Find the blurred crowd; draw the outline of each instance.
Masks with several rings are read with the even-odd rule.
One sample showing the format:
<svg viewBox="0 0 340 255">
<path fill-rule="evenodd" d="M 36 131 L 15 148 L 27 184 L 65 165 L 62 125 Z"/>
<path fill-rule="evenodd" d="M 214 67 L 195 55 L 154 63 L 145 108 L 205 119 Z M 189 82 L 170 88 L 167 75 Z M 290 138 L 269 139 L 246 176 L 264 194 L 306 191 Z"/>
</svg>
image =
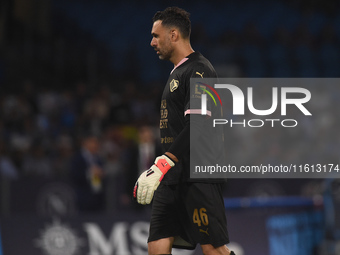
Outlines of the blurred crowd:
<svg viewBox="0 0 340 255">
<path fill-rule="evenodd" d="M 163 85 L 158 83 L 155 88 L 145 91 L 131 81 L 121 85 L 125 89 L 120 93 L 114 92 L 110 86 L 103 86 L 93 91 L 85 82 L 78 82 L 73 88 L 60 90 L 45 88 L 37 88 L 33 81 L 27 80 L 22 85 L 23 90 L 19 93 L 2 94 L 0 98 L 0 173 L 8 179 L 15 180 L 36 177 L 52 180 L 59 180 L 70 184 L 74 189 L 77 196 L 78 209 L 86 211 L 103 210 L 107 204 L 107 193 L 116 199 L 113 206 L 128 208 L 136 206 L 132 201 L 131 194 L 134 183 L 142 171 L 150 167 L 155 157 L 161 154 L 158 125 L 160 93 Z M 299 110 L 289 117 L 297 120 L 299 124 L 296 128 L 272 128 L 269 124 L 262 128 L 241 127 L 237 128 L 226 128 L 226 147 L 227 158 L 231 158 L 234 164 L 256 165 L 261 163 L 280 164 L 303 163 L 318 164 L 338 163 L 340 137 L 337 131 L 339 125 L 340 91 L 337 86 L 317 83 L 308 87 L 312 94 L 312 100 L 306 107 L 313 113 L 313 118 L 304 117 Z M 262 102 L 267 107 L 272 103 L 269 99 Z M 233 118 L 231 112 L 226 112 L 225 118 Z M 255 92 L 266 88 L 259 86 L 254 88 Z M 273 118 L 282 118 L 278 112 Z M 305 195 L 313 195 L 313 190 Z M 246 116 L 247 119 L 255 116 Z"/>
<path fill-rule="evenodd" d="M 129 198 L 121 201 L 129 203 L 130 197 L 134 183 L 139 173 L 149 167 L 156 154 L 156 141 L 158 137 L 158 130 L 155 126 L 158 118 L 157 102 L 159 97 L 157 88 L 153 93 L 140 91 L 136 84 L 129 82 L 123 85 L 124 89 L 123 94 L 116 94 L 106 85 L 95 91 L 90 91 L 85 83 L 79 82 L 73 88 L 59 91 L 47 88 L 37 88 L 33 82 L 27 80 L 22 85 L 23 90 L 19 93 L 2 94 L 0 101 L 1 108 L 0 141 L 0 173 L 8 179 L 20 179 L 34 176 L 71 182 L 81 190 L 84 186 L 80 183 L 76 173 L 82 174 L 85 185 L 90 189 L 91 183 L 91 177 L 85 175 L 89 166 L 94 163 L 85 156 L 83 165 L 79 159 L 79 152 L 88 151 L 83 155 L 92 155 L 98 158 L 100 162 L 97 173 L 100 179 L 111 179 L 118 176 L 119 191 L 123 194 L 128 193 Z M 140 161 L 139 150 L 143 154 L 146 149 L 144 156 Z M 148 161 L 144 162 L 146 156 L 148 156 Z"/>
<path fill-rule="evenodd" d="M 127 10 L 136 13 L 135 19 L 128 19 L 117 32 L 106 19 L 93 18 L 93 22 L 88 22 L 88 14 L 98 2 L 94 1 L 52 1 L 55 6 L 51 24 L 51 31 L 38 31 L 30 28 L 21 19 L 9 18 L 7 33 L 2 43 L 0 59 L 0 173 L 8 179 L 15 180 L 37 176 L 48 179 L 58 179 L 71 183 L 76 190 L 78 207 L 87 210 L 102 209 L 104 202 L 97 204 L 84 204 L 80 194 L 88 193 L 89 197 L 101 196 L 97 201 L 104 199 L 104 189 L 114 186 L 119 194 L 117 204 L 121 206 L 132 206 L 131 195 L 133 185 L 140 172 L 147 169 L 160 152 L 158 137 L 159 103 L 163 86 L 172 67 L 159 61 L 149 45 L 151 17 L 155 9 L 156 1 L 140 6 L 150 17 L 145 20 L 138 7 L 139 1 L 115 4 L 105 0 L 102 4 L 113 5 L 112 10 L 104 12 L 98 6 L 98 14 L 120 20 Z M 232 1 L 216 1 L 210 5 L 200 0 L 196 5 L 189 5 L 200 14 L 193 17 L 192 42 L 195 50 L 201 51 L 212 63 L 221 77 L 338 77 L 340 73 L 340 15 L 335 0 L 326 8 L 321 8 L 323 1 L 260 1 L 259 5 L 247 0 L 239 4 Z M 260 162 L 290 162 L 300 158 L 306 159 L 322 157 L 321 162 L 338 161 L 340 138 L 337 134 L 340 91 L 326 88 L 312 94 L 318 96 L 317 103 L 312 108 L 317 117 L 314 124 L 302 119 L 298 128 L 278 134 L 272 128 L 265 128 L 254 131 L 232 130 L 227 138 L 232 145 L 226 153 L 234 158 L 249 158 L 248 164 Z M 283 17 L 282 5 L 292 14 L 283 19 L 275 16 Z M 221 15 L 206 16 L 202 11 L 206 5 L 207 10 Z M 289 141 L 300 139 L 298 146 L 292 147 Z M 135 28 L 137 19 L 144 19 L 142 26 Z M 95 28 L 95 22 L 107 25 Z M 266 142 L 268 137 L 272 137 L 275 143 Z M 281 8 L 271 9 L 276 3 Z M 224 15 L 226 9 L 232 16 Z M 229 4 L 238 9 L 228 8 Z M 84 171 L 89 167 L 92 171 Z"/>
</svg>

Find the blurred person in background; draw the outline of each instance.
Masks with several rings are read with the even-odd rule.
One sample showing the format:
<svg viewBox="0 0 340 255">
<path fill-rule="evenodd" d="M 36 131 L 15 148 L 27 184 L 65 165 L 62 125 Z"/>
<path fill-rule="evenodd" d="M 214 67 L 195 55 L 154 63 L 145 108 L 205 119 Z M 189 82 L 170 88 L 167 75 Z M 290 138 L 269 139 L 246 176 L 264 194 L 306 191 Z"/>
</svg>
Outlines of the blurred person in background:
<svg viewBox="0 0 340 255">
<path fill-rule="evenodd" d="M 80 212 L 98 212 L 104 210 L 105 202 L 105 195 L 103 162 L 99 155 L 100 145 L 99 139 L 94 135 L 90 134 L 84 136 L 81 141 L 81 147 L 71 160 L 70 178 L 76 193 L 76 203 Z"/>
<path fill-rule="evenodd" d="M 133 188 L 135 181 L 139 176 L 139 175 L 152 165 L 154 158 L 162 153 L 161 147 L 159 145 L 156 141 L 155 131 L 152 126 L 145 125 L 138 128 L 138 140 L 136 144 L 129 150 L 126 173 L 126 178 L 125 193 L 122 197 L 122 203 L 126 205 L 131 205 L 131 188 Z M 142 209 L 143 207 L 135 203 L 132 205 L 138 209 Z M 136 165 L 138 166 L 136 169 Z"/>
<path fill-rule="evenodd" d="M 154 158 L 161 153 L 161 148 L 158 146 L 156 146 L 156 141 L 153 129 L 149 126 L 143 126 L 139 128 L 138 133 L 139 141 L 138 139 L 138 144 L 136 148 L 136 154 L 135 154 L 138 164 L 138 172 L 136 172 L 136 176 L 138 177 L 141 173 L 151 165 L 152 165 Z"/>
<path fill-rule="evenodd" d="M 7 179 L 17 179 L 19 175 L 18 171 L 16 167 L 9 156 L 7 155 L 6 144 L 5 145 L 4 141 L 0 140 L 0 175 Z"/>
<path fill-rule="evenodd" d="M 120 195 L 116 195 L 124 192 L 122 186 L 126 183 L 122 180 L 124 173 L 125 166 L 124 163 L 125 163 L 123 159 L 125 150 L 124 145 L 120 141 L 124 136 L 117 131 L 117 127 L 114 125 L 105 128 L 102 133 L 101 154 L 104 159 L 105 159 L 104 163 L 103 168 L 105 172 L 106 194 L 106 212 L 111 213 L 120 209 Z"/>
<path fill-rule="evenodd" d="M 99 135 L 103 129 L 110 116 L 110 92 L 106 87 L 102 87 L 101 89 L 90 98 L 88 100 L 84 106 L 84 114 L 87 120 L 87 121 L 91 128 L 91 131 L 95 134 Z"/>
</svg>

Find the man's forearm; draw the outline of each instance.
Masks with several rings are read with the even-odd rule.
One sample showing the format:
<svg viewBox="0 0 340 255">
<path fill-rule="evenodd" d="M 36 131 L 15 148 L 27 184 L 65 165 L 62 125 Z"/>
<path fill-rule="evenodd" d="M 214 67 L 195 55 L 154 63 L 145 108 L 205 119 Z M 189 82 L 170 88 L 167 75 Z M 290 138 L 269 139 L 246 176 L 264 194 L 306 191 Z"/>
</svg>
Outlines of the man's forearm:
<svg viewBox="0 0 340 255">
<path fill-rule="evenodd" d="M 166 157 L 167 156 L 172 160 L 177 163 L 179 161 L 177 157 L 173 154 L 170 152 L 165 152 Z"/>
</svg>

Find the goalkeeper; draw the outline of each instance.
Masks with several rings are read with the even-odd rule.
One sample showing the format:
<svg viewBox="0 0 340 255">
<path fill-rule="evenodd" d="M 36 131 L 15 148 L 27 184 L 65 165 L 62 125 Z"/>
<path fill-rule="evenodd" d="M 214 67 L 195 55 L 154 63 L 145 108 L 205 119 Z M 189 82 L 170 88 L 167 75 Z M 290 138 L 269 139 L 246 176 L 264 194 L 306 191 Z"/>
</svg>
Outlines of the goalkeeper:
<svg viewBox="0 0 340 255">
<path fill-rule="evenodd" d="M 210 62 L 199 53 L 193 51 L 190 42 L 191 23 L 187 12 L 177 7 L 170 7 L 156 13 L 153 18 L 152 37 L 151 45 L 161 60 L 168 60 L 174 64 L 174 68 L 171 72 L 163 92 L 160 109 L 161 113 L 160 125 L 161 141 L 165 154 L 156 158 L 153 166 L 140 175 L 134 188 L 133 194 L 139 204 L 150 204 L 153 199 L 148 246 L 149 255 L 170 255 L 173 248 L 195 249 L 199 243 L 205 255 L 213 255 L 217 254 L 224 255 L 234 254 L 225 246 L 229 242 L 221 184 L 225 180 L 198 179 L 198 180 L 190 179 L 189 163 L 190 155 L 190 118 L 197 116 L 202 117 L 200 110 L 190 107 L 190 78 L 216 77 L 216 73 Z"/>
</svg>

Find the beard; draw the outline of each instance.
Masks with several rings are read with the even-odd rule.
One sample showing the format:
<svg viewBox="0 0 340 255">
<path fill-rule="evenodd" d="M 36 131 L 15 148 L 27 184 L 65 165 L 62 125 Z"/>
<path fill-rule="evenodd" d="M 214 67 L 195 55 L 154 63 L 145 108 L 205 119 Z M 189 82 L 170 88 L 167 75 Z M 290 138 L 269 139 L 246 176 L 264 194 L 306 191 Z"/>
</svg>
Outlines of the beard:
<svg viewBox="0 0 340 255">
<path fill-rule="evenodd" d="M 170 51 L 162 50 L 164 51 L 159 51 L 159 59 L 164 60 L 170 60 L 171 56 L 172 55 Z"/>
<path fill-rule="evenodd" d="M 159 52 L 158 56 L 159 54 L 159 59 L 164 60 L 170 60 L 172 56 L 173 52 L 173 46 L 172 46 L 170 41 L 169 41 L 161 48 L 163 49 L 154 48 Z"/>
</svg>

